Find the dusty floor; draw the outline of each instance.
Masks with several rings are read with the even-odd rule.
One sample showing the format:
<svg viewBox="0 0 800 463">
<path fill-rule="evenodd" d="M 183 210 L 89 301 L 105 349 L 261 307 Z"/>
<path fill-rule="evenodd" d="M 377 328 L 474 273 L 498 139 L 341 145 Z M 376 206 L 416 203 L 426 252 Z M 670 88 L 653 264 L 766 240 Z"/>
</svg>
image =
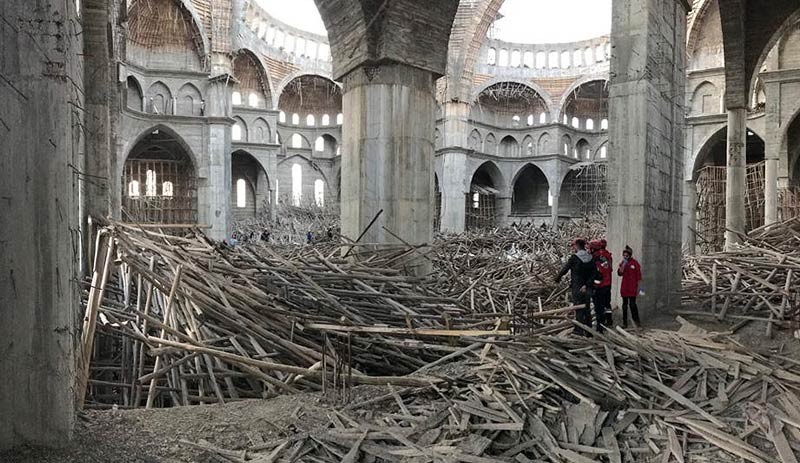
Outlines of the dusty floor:
<svg viewBox="0 0 800 463">
<path fill-rule="evenodd" d="M 93 411 L 80 414 L 74 442 L 65 449 L 22 448 L 0 454 L 0 463 L 93 463 L 97 462 L 132 463 L 162 462 L 167 463 L 204 463 L 221 461 L 208 453 L 182 442 L 206 442 L 224 449 L 245 449 L 259 443 L 288 437 L 297 433 L 312 432 L 327 425 L 330 414 L 337 407 L 317 394 L 304 394 L 293 396 L 283 396 L 268 400 L 171 409 L 120 411 Z M 759 351 L 769 350 L 787 355 L 800 355 L 800 342 L 792 337 L 790 331 L 779 331 L 771 340 L 764 336 L 765 324 L 753 321 L 736 331 L 736 338 L 745 345 Z M 676 329 L 680 327 L 673 314 L 666 313 L 645 320 L 644 328 Z M 692 323 L 711 331 L 727 331 L 735 323 L 718 321 L 708 318 L 688 318 Z M 380 387 L 359 387 L 354 390 L 354 401 L 358 402 L 385 393 Z"/>
</svg>

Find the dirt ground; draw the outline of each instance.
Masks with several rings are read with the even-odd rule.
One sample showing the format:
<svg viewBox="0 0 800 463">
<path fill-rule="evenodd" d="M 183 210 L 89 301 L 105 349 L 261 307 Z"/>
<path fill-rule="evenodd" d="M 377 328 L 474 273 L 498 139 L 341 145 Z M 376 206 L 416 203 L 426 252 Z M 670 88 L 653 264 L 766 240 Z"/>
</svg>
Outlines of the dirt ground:
<svg viewBox="0 0 800 463">
<path fill-rule="evenodd" d="M 0 463 L 106 463 L 208 463 L 221 461 L 206 452 L 183 442 L 206 442 L 214 446 L 230 450 L 241 450 L 263 442 L 282 439 L 298 433 L 314 432 L 325 427 L 336 405 L 318 394 L 310 393 L 292 396 L 282 396 L 268 400 L 252 400 L 227 404 L 151 410 L 105 411 L 91 411 L 80 413 L 73 443 L 64 449 L 20 448 L 0 454 Z M 755 350 L 792 355 L 800 355 L 800 342 L 788 331 L 778 331 L 772 339 L 765 337 L 765 324 L 760 322 L 752 322 L 738 329 L 735 336 L 741 343 Z M 644 320 L 644 329 L 679 329 L 680 325 L 673 314 L 663 313 Z M 719 322 L 711 318 L 686 318 L 692 323 L 709 331 L 724 332 L 730 330 L 734 322 Z M 357 403 L 384 393 L 384 389 L 376 387 L 356 387 L 353 402 Z"/>
</svg>

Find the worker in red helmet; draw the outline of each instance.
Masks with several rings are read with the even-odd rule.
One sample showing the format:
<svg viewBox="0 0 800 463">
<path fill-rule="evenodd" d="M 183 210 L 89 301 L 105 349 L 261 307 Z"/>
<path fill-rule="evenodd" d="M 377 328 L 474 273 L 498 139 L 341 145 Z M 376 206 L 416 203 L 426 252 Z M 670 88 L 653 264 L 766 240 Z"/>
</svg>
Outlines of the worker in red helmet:
<svg viewBox="0 0 800 463">
<path fill-rule="evenodd" d="M 590 307 L 593 287 L 596 281 L 601 279 L 597 271 L 592 256 L 587 250 L 587 242 L 582 239 L 576 239 L 572 241 L 571 246 L 574 253 L 569 259 L 559 273 L 555 278 L 556 284 L 569 271 L 571 279 L 571 293 L 573 305 L 581 307 L 576 309 L 576 320 L 581 324 L 587 326 L 591 326 L 591 311 Z M 590 334 L 581 328 L 576 327 L 572 334 L 587 336 Z"/>
<path fill-rule="evenodd" d="M 595 286 L 594 293 L 595 314 L 597 322 L 597 330 L 601 332 L 607 327 L 613 325 L 613 313 L 611 307 L 611 291 L 613 268 L 613 256 L 607 249 L 607 243 L 605 239 L 591 241 L 591 245 L 593 257 L 598 272 L 601 276 L 600 282 Z"/>
</svg>

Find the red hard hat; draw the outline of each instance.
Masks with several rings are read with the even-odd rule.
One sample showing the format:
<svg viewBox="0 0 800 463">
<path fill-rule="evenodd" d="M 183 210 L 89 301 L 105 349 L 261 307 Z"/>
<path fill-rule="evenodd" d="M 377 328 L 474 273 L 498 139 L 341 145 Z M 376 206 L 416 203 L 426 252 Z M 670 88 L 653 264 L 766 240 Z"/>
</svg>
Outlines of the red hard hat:
<svg viewBox="0 0 800 463">
<path fill-rule="evenodd" d="M 601 239 L 600 242 L 601 248 L 604 249 L 607 247 L 607 240 L 605 239 Z"/>
<path fill-rule="evenodd" d="M 590 242 L 589 245 L 592 249 L 602 249 L 603 245 L 602 246 L 602 241 L 600 240 L 595 239 Z"/>
</svg>

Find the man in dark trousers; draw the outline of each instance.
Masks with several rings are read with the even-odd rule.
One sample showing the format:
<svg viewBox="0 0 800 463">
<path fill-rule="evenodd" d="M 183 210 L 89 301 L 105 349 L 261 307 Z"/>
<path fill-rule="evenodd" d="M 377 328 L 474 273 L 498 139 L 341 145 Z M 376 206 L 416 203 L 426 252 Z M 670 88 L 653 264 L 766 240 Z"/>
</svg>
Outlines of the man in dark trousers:
<svg viewBox="0 0 800 463">
<path fill-rule="evenodd" d="M 594 297 L 595 311 L 598 327 L 598 331 L 602 332 L 604 327 L 613 325 L 613 313 L 611 307 L 611 291 L 613 267 L 613 259 L 612 255 L 607 249 L 607 242 L 604 238 L 599 240 L 593 240 L 590 244 L 591 251 L 598 271 L 602 277 L 600 282 L 594 289 Z"/>
<path fill-rule="evenodd" d="M 640 264 L 633 257 L 633 250 L 627 245 L 623 252 L 623 261 L 620 263 L 617 274 L 622 277 L 620 294 L 623 299 L 623 328 L 628 328 L 628 310 L 630 309 L 635 328 L 640 328 L 640 320 L 636 298 L 640 293 L 641 290 L 640 283 L 642 279 L 642 272 Z"/>
<path fill-rule="evenodd" d="M 576 310 L 576 318 L 578 322 L 586 326 L 591 326 L 591 318 L 590 303 L 595 279 L 601 282 L 601 278 L 597 271 L 593 257 L 586 249 L 587 242 L 582 239 L 575 239 L 572 243 L 573 254 L 555 278 L 556 284 L 568 272 L 570 272 L 572 301 L 574 305 L 581 305 L 582 307 Z M 588 336 L 590 334 L 581 328 L 576 327 L 572 334 Z"/>
</svg>

